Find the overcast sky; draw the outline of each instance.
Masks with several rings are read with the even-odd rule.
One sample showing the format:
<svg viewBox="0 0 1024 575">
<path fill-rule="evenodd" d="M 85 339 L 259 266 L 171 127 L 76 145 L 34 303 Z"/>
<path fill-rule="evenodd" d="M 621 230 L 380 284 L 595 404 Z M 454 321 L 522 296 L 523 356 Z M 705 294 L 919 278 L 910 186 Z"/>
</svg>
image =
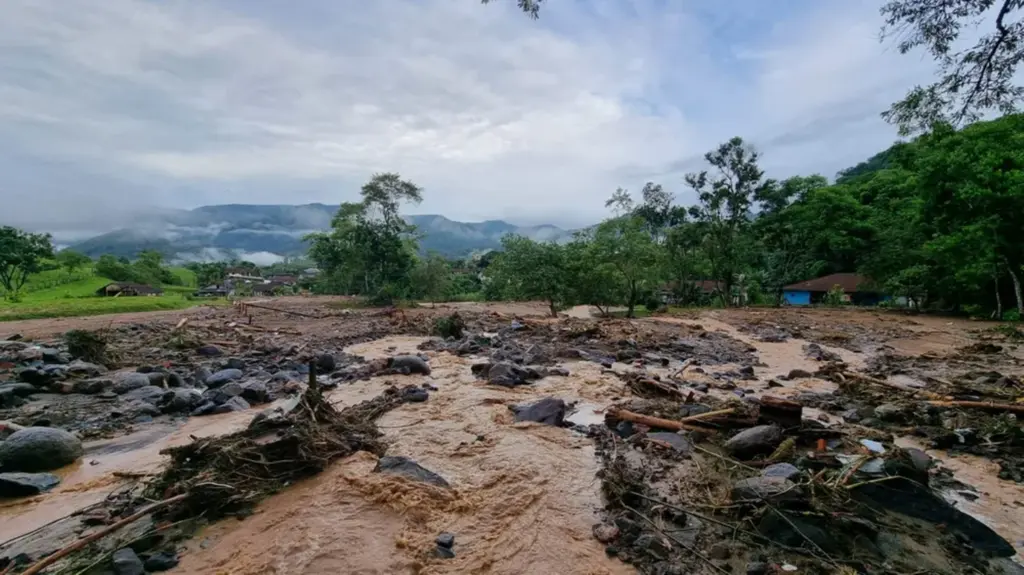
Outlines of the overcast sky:
<svg viewBox="0 0 1024 575">
<path fill-rule="evenodd" d="M 892 45 L 879 42 L 881 0 L 546 0 L 539 22 L 523 16 L 509 0 L 482 5 L 476 0 L 152 0 L 2 0 L 0 10 L 0 222 L 42 229 L 109 229 L 128 225 L 138 210 L 224 203 L 336 203 L 352 199 L 372 172 L 396 171 L 425 188 L 425 200 L 413 213 L 439 213 L 458 220 L 506 219 L 518 223 L 590 224 L 604 215 L 603 201 L 619 186 L 638 190 L 647 179 L 661 182 L 684 203 L 692 199 L 681 182 L 683 173 L 700 168 L 702 153 L 735 134 L 758 145 L 769 177 L 816 173 L 830 176 L 893 143 L 897 134 L 878 115 L 913 85 L 930 79 L 933 67 L 926 57 L 899 55 Z"/>
</svg>

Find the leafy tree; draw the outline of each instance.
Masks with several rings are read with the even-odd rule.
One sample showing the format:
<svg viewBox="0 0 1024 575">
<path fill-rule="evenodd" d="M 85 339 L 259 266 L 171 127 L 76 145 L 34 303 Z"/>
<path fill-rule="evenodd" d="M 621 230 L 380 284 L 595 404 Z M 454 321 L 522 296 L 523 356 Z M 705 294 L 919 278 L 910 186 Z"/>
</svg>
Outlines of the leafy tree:
<svg viewBox="0 0 1024 575">
<path fill-rule="evenodd" d="M 883 39 L 897 38 L 899 51 L 904 54 L 923 46 L 937 62 L 940 76 L 932 85 L 914 87 L 904 99 L 894 104 L 882 117 L 898 125 L 903 134 L 929 129 L 935 122 L 946 122 L 957 126 L 979 119 L 984 112 L 995 110 L 1005 114 L 1016 111 L 1024 93 L 1024 88 L 1018 85 L 1014 74 L 1024 55 L 1024 26 L 1018 13 L 1024 6 L 1022 0 L 891 0 L 880 9 L 885 21 L 882 31 Z M 993 29 L 983 34 L 968 49 L 957 49 L 957 43 L 965 26 L 971 28 L 988 16 L 994 16 Z"/>
<path fill-rule="evenodd" d="M 707 171 L 688 174 L 684 180 L 698 194 L 699 204 L 690 209 L 691 216 L 698 220 L 705 229 L 705 251 L 709 261 L 713 277 L 721 284 L 727 306 L 738 276 L 746 263 L 746 237 L 744 233 L 751 219 L 751 208 L 755 193 L 764 185 L 762 181 L 763 173 L 758 166 L 758 153 L 737 136 L 705 155 L 705 160 L 718 171 L 710 176 Z"/>
<path fill-rule="evenodd" d="M 535 19 L 539 18 L 539 13 L 540 7 L 544 0 L 516 0 L 518 8 L 532 18 Z M 493 0 L 481 0 L 481 4 L 488 4 Z"/>
<path fill-rule="evenodd" d="M 219 285 L 223 283 L 226 277 L 227 266 L 226 262 L 192 262 L 185 267 L 196 274 L 198 287 L 205 287 L 213 285 Z"/>
<path fill-rule="evenodd" d="M 102 277 L 115 281 L 127 282 L 132 281 L 137 281 L 135 271 L 127 260 L 108 254 L 100 255 L 94 267 L 96 274 Z"/>
<path fill-rule="evenodd" d="M 413 281 L 418 290 L 430 300 L 433 306 L 437 301 L 445 296 L 452 281 L 452 273 L 448 261 L 443 257 L 437 254 L 430 254 L 427 258 L 420 260 L 413 272 Z"/>
<path fill-rule="evenodd" d="M 595 241 L 595 229 L 578 231 L 571 242 L 565 246 L 566 271 L 569 279 L 568 283 L 569 299 L 576 304 L 595 306 L 602 315 L 607 315 L 610 307 L 623 301 L 621 287 L 617 277 L 617 270 L 612 263 L 603 259 L 599 246 Z"/>
<path fill-rule="evenodd" d="M 548 304 L 551 315 L 556 317 L 559 308 L 567 302 L 569 294 L 565 248 L 555 243 L 539 242 L 517 235 L 507 235 L 502 240 L 503 251 L 488 268 L 489 282 L 509 299 L 528 299 L 543 300 Z"/>
<path fill-rule="evenodd" d="M 37 272 L 43 259 L 53 257 L 53 249 L 50 235 L 32 233 L 8 226 L 1 226 L 0 231 L 0 283 L 5 291 L 5 296 L 9 299 L 16 299 L 20 290 L 24 285 L 30 274 Z"/>
<path fill-rule="evenodd" d="M 661 253 L 648 231 L 643 219 L 633 216 L 609 219 L 598 225 L 594 233 L 595 264 L 609 264 L 627 307 L 627 317 L 633 317 L 636 304 L 640 302 L 642 294 L 653 287 L 659 270 Z"/>
<path fill-rule="evenodd" d="M 171 271 L 163 266 L 163 256 L 159 251 L 151 250 L 143 250 L 139 255 L 133 265 L 134 271 L 133 275 L 136 281 L 153 285 L 177 283 L 177 279 Z"/>
<path fill-rule="evenodd" d="M 65 249 L 56 253 L 55 258 L 61 267 L 66 270 L 70 279 L 77 270 L 92 263 L 91 258 L 84 254 L 70 249 Z"/>
</svg>

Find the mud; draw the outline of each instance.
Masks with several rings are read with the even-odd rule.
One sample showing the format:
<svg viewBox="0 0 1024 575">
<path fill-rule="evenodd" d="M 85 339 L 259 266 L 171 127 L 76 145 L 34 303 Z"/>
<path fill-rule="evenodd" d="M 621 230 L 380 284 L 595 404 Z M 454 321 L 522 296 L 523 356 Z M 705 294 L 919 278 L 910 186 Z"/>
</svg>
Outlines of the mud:
<svg viewBox="0 0 1024 575">
<path fill-rule="evenodd" d="M 692 573 L 745 572 L 763 562 L 771 572 L 795 565 L 799 572 L 837 572 L 837 565 L 859 572 L 999 572 L 990 551 L 1011 552 L 984 530 L 946 509 L 943 532 L 933 518 L 909 515 L 894 502 L 855 504 L 815 490 L 822 477 L 837 478 L 846 468 L 807 462 L 860 454 L 859 437 L 878 439 L 894 458 L 912 445 L 927 449 L 935 461 L 927 476 L 914 476 L 1004 538 L 1020 560 L 1024 531 L 1019 519 L 1024 502 L 1014 469 L 1021 456 L 1018 422 L 1005 414 L 932 408 L 898 421 L 865 422 L 879 405 L 892 400 L 915 406 L 920 397 L 854 385 L 835 374 L 865 373 L 905 388 L 1010 403 L 1021 396 L 1019 346 L 1011 331 L 959 321 L 844 310 L 726 310 L 635 320 L 587 318 L 581 310 L 554 320 L 540 304 L 458 305 L 412 310 L 346 310 L 312 298 L 282 298 L 271 305 L 313 317 L 294 316 L 267 310 L 211 310 L 105 324 L 121 370 L 153 365 L 187 377 L 199 366 L 219 367 L 232 357 L 241 360 L 246 379 L 288 372 L 327 353 L 333 368 L 318 378 L 338 408 L 374 398 L 390 387 L 417 386 L 427 400 L 400 405 L 377 420 L 390 456 L 405 456 L 448 481 L 448 489 L 376 472 L 377 456 L 362 451 L 264 500 L 247 519 L 211 523 L 185 540 L 167 539 L 159 544 L 180 554 L 179 573 Z M 244 428 L 259 410 L 279 404 L 302 388 L 302 372 L 272 405 L 205 418 L 170 414 L 118 422 L 95 396 L 61 393 L 37 394 L 25 405 L 0 415 L 20 422 L 42 418 L 102 440 L 88 442 L 84 460 L 60 473 L 65 481 L 51 493 L 0 505 L 0 542 L 19 536 L 139 483 L 166 464 L 161 449 Z M 774 461 L 792 462 L 805 473 L 802 488 L 818 495 L 772 508 L 737 506 L 729 500 L 732 483 L 760 473 L 732 462 L 721 446 L 730 435 L 749 426 L 767 396 L 791 399 L 804 406 L 801 430 L 786 431 L 796 442 Z M 681 436 L 635 423 L 626 434 L 608 408 L 622 406 L 670 420 L 732 406 L 734 415 L 700 424 L 708 432 Z M 20 549 L 42 554 L 91 529 L 65 520 L 0 550 L 0 558 Z M 565 428 L 516 420 L 509 407 L 552 397 L 570 405 Z M 540 379 L 508 389 L 474 375 L 473 364 L 502 362 L 537 370 Z M 456 310 L 466 320 L 466 338 L 446 341 L 430 337 L 435 320 Z M 388 357 L 420 354 L 430 363 L 430 376 L 387 371 Z M 764 539 L 735 533 L 793 532 L 785 518 L 824 533 L 817 550 L 801 535 Z M 983 430 L 974 444 L 941 445 L 941 434 L 964 429 L 965 422 Z M 455 535 L 454 557 L 439 554 L 435 540 L 441 532 Z M 25 324 L 18 330 L 46 340 L 49 328 Z M 840 517 L 848 538 L 814 515 Z M 846 479 L 851 484 L 871 480 L 870 465 Z M 217 346 L 223 355 L 209 358 L 197 352 L 204 344 Z"/>
</svg>

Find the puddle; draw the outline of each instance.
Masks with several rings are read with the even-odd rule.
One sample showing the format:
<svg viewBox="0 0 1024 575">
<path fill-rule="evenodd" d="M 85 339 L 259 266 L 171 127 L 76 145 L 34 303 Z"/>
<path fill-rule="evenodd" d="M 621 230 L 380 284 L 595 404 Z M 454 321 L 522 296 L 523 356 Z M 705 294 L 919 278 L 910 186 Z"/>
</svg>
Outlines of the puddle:
<svg viewBox="0 0 1024 575">
<path fill-rule="evenodd" d="M 606 406 L 583 402 L 577 402 L 573 412 L 566 416 L 565 420 L 574 425 L 580 425 L 584 426 L 595 425 L 600 425 L 604 423 L 605 417 L 604 410 Z"/>
</svg>

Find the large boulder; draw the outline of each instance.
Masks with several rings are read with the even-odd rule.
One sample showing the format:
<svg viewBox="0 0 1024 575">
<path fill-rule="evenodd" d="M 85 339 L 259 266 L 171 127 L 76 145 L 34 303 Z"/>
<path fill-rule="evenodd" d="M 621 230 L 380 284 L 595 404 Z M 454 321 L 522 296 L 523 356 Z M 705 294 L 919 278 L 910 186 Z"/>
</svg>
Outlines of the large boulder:
<svg viewBox="0 0 1024 575">
<path fill-rule="evenodd" d="M 266 384 L 258 381 L 250 381 L 245 383 L 241 387 L 241 397 L 251 404 L 255 404 L 266 403 L 272 400 Z"/>
<path fill-rule="evenodd" d="M 563 400 L 555 398 L 543 398 L 531 404 L 527 404 L 515 406 L 510 406 L 510 410 L 515 414 L 515 421 L 520 422 L 527 421 L 562 427 L 565 424 L 564 419 L 567 409 L 566 403 Z"/>
<path fill-rule="evenodd" d="M 107 372 L 107 368 L 101 365 L 87 362 L 79 360 L 75 360 L 66 366 L 66 371 L 69 375 L 81 377 L 95 377 Z"/>
<path fill-rule="evenodd" d="M 198 390 L 187 388 L 175 388 L 164 393 L 158 405 L 163 413 L 177 413 L 191 410 L 200 404 L 203 400 L 202 395 Z"/>
<path fill-rule="evenodd" d="M 432 373 L 428 363 L 423 358 L 413 355 L 400 355 L 391 358 L 388 363 L 389 368 L 402 373 L 429 375 Z"/>
<path fill-rule="evenodd" d="M 499 362 L 490 366 L 487 372 L 487 377 L 488 383 L 506 387 L 513 387 L 530 383 L 532 380 L 539 379 L 539 374 L 534 370 L 528 369 L 509 362 Z"/>
<path fill-rule="evenodd" d="M 124 394 L 130 391 L 151 385 L 148 375 L 135 372 L 117 374 L 114 378 L 114 385 L 112 390 L 119 395 Z"/>
<path fill-rule="evenodd" d="M 85 394 L 89 395 L 102 393 L 108 390 L 112 390 L 114 383 L 113 379 L 101 378 L 90 378 L 76 381 L 72 385 L 72 393 Z"/>
<path fill-rule="evenodd" d="M 205 386 L 212 388 L 219 387 L 229 382 L 239 379 L 243 376 L 243 372 L 239 369 L 229 368 L 214 373 L 205 379 Z"/>
<path fill-rule="evenodd" d="M 7 471 L 20 471 L 29 472 L 46 471 L 59 468 L 74 462 L 83 455 L 82 443 L 77 437 L 64 430 L 46 427 L 30 427 L 14 432 L 7 440 L 0 444 L 0 469 Z"/>
<path fill-rule="evenodd" d="M 424 468 L 414 461 L 406 457 L 400 456 L 386 456 L 381 458 L 373 471 L 377 472 L 401 476 L 414 481 L 427 483 L 441 487 L 449 487 L 449 483 L 444 478 L 433 472 Z"/>
<path fill-rule="evenodd" d="M 202 398 L 212 402 L 217 405 L 224 404 L 232 398 L 241 395 L 244 391 L 242 386 L 239 382 L 232 381 L 218 388 L 214 388 L 208 389 L 202 393 Z"/>
<path fill-rule="evenodd" d="M 34 473 L 10 472 L 8 473 L 0 473 L 0 498 L 13 497 L 21 497 L 37 495 L 51 489 L 60 483 L 60 477 L 49 473 Z"/>
<path fill-rule="evenodd" d="M 231 398 L 222 404 L 217 406 L 213 409 L 212 413 L 216 414 L 247 410 L 251 406 L 240 396 L 231 397 Z"/>
<path fill-rule="evenodd" d="M 745 430 L 737 434 L 724 443 L 723 448 L 735 457 L 746 458 L 756 455 L 773 451 L 783 440 L 782 429 L 775 425 L 760 425 Z"/>
<path fill-rule="evenodd" d="M 166 390 L 160 387 L 150 385 L 132 390 L 124 394 L 124 398 L 132 400 L 137 400 L 155 405 L 160 402 L 165 393 Z"/>
<path fill-rule="evenodd" d="M 35 386 L 27 383 L 20 383 L 14 382 L 12 383 L 8 383 L 0 384 L 0 394 L 9 393 L 22 397 L 26 397 L 40 391 Z"/>
</svg>

